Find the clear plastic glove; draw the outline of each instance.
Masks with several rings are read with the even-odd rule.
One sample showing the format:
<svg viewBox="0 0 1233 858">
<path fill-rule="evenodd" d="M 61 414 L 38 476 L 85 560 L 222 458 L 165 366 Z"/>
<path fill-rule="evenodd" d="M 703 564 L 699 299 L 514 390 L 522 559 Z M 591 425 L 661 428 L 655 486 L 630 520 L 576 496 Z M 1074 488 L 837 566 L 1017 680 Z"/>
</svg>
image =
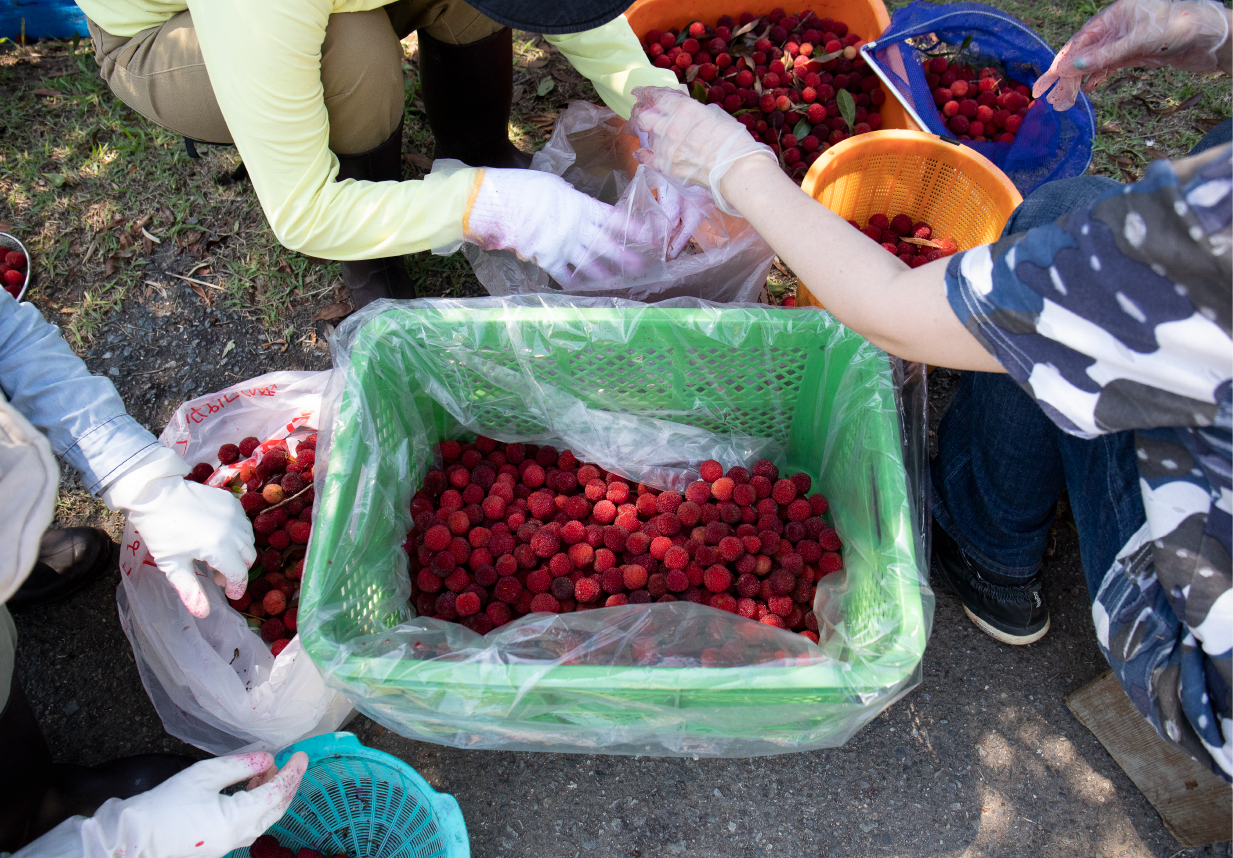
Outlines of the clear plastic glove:
<svg viewBox="0 0 1233 858">
<path fill-rule="evenodd" d="M 1032 93 L 1037 99 L 1057 83 L 1046 99 L 1058 111 L 1072 108 L 1079 91 L 1091 92 L 1115 70 L 1128 67 L 1159 67 L 1167 65 L 1190 72 L 1209 72 L 1217 69 L 1217 51 L 1227 41 L 1229 34 L 1228 15 L 1223 5 L 1209 0 L 1118 0 L 1088 20 L 1056 56 L 1049 70 L 1037 80 Z"/>
<path fill-rule="evenodd" d="M 308 764 L 306 754 L 295 753 L 281 771 L 275 770 L 273 758 L 269 753 L 242 754 L 199 762 L 150 790 L 127 800 L 112 799 L 104 803 L 92 818 L 73 817 L 15 854 L 14 858 L 176 858 L 220 858 L 236 848 L 248 846 L 283 815 L 293 799 Z M 260 786 L 229 796 L 220 795 L 221 789 L 264 773 L 268 776 Z"/>
<path fill-rule="evenodd" d="M 669 224 L 669 247 L 667 255 L 668 260 L 675 259 L 685 249 L 694 233 L 705 218 L 706 190 L 694 187 L 682 188 L 661 174 L 652 174 L 658 181 L 651 179 L 649 183 Z"/>
<path fill-rule="evenodd" d="M 485 169 L 480 186 L 464 219 L 464 239 L 487 250 L 512 250 L 521 258 L 532 262 L 545 270 L 561 284 L 569 284 L 575 270 L 583 268 L 588 276 L 601 278 L 610 272 L 631 271 L 638 267 L 638 259 L 625 246 L 624 236 L 612 235 L 614 208 L 580 192 L 558 176 L 531 170 L 505 169 Z M 631 225 L 636 232 L 640 225 Z"/>
<path fill-rule="evenodd" d="M 209 614 L 209 604 L 200 579 L 207 576 L 194 570 L 194 560 L 201 561 L 213 570 L 215 581 L 225 584 L 228 598 L 239 598 L 247 586 L 248 570 L 257 557 L 252 528 L 239 502 L 230 491 L 183 480 L 190 469 L 183 459 L 171 450 L 161 446 L 152 449 L 102 491 L 99 496 L 111 509 L 123 509 L 160 570 L 166 575 L 189 612 L 200 618 Z"/>
<path fill-rule="evenodd" d="M 770 147 L 755 141 L 746 128 L 716 105 L 704 105 L 676 89 L 656 87 L 637 87 L 631 93 L 638 99 L 631 112 L 630 125 L 644 146 L 634 152 L 634 157 L 641 163 L 682 183 L 709 188 L 716 205 L 725 213 L 739 215 L 725 200 L 720 190 L 720 181 L 733 164 L 746 157 L 766 157 L 777 163 L 777 159 Z"/>
</svg>

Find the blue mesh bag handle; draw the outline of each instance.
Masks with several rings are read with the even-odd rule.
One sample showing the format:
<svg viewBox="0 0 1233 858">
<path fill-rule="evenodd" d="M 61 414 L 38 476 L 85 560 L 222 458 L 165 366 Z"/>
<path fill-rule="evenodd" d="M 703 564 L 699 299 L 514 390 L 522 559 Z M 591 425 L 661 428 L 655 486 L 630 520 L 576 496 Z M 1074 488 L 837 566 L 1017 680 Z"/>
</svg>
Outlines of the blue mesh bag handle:
<svg viewBox="0 0 1233 858">
<path fill-rule="evenodd" d="M 955 137 L 941 120 L 925 76 L 923 60 L 937 51 L 958 49 L 967 41 L 965 56 L 999 61 L 1008 77 L 1029 87 L 1052 63 L 1055 53 L 1039 35 L 1011 15 L 980 3 L 935 4 L 919 0 L 896 12 L 888 29 L 877 39 L 861 47 L 863 57 L 922 128 L 946 137 Z M 1094 114 L 1088 96 L 1081 94 L 1074 107 L 1064 112 L 1055 111 L 1042 97 L 1026 114 L 1013 143 L 962 141 L 1001 168 L 1024 196 L 1045 182 L 1084 174 L 1090 164 L 1095 128 Z"/>
</svg>

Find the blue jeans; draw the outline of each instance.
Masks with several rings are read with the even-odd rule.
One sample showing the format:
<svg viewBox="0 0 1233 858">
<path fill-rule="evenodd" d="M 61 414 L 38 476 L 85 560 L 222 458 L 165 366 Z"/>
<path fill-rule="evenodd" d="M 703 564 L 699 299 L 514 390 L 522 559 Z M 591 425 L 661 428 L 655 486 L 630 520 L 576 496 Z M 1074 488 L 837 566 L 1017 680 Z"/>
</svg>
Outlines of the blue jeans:
<svg viewBox="0 0 1233 858">
<path fill-rule="evenodd" d="M 1118 552 L 1145 521 L 1132 431 L 1083 440 L 1062 432 L 1008 375 L 965 371 L 953 401 L 939 428 L 939 453 L 931 464 L 934 519 L 972 559 L 1005 581 L 1026 580 L 1038 574 L 1058 498 L 1065 487 L 1078 531 L 1081 558 L 1090 597 L 1094 596 Z M 1050 222 L 1121 185 L 1111 179 L 1087 175 L 1049 183 L 1034 191 L 1011 215 L 1004 234 L 1018 233 Z M 1204 138 L 1191 154 L 1230 141 L 1231 122 L 1227 119 Z"/>
</svg>

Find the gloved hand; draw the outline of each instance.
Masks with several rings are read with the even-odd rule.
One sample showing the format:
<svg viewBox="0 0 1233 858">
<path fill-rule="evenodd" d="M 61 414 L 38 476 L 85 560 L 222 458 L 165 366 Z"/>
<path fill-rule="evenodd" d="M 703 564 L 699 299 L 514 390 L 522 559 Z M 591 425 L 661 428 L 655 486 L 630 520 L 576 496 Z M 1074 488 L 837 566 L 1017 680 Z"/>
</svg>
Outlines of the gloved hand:
<svg viewBox="0 0 1233 858">
<path fill-rule="evenodd" d="M 655 193 L 661 209 L 669 224 L 669 246 L 667 256 L 669 260 L 674 259 L 685 249 L 694 233 L 706 216 L 705 203 L 707 199 L 707 190 L 694 187 L 680 187 L 661 173 L 647 173 L 649 186 Z"/>
<path fill-rule="evenodd" d="M 293 799 L 308 763 L 305 753 L 294 754 L 283 769 L 261 786 L 226 797 L 219 790 L 272 769 L 273 757 L 267 753 L 252 753 L 201 761 L 150 790 L 127 800 L 108 799 L 91 818 L 73 817 L 15 854 L 14 858 L 68 858 L 220 858 L 234 849 L 249 845 L 282 816 Z"/>
<path fill-rule="evenodd" d="M 230 491 L 183 480 L 190 469 L 181 457 L 167 448 L 158 445 L 103 489 L 99 496 L 111 509 L 123 509 L 148 549 L 153 560 L 175 588 L 185 606 L 196 617 L 206 617 L 209 612 L 209 603 L 193 565 L 194 560 L 204 561 L 216 574 L 214 580 L 224 579 L 228 598 L 240 598 L 247 585 L 249 568 L 257 557 L 252 528 L 239 502 Z"/>
<path fill-rule="evenodd" d="M 1088 20 L 1056 56 L 1050 68 L 1033 86 L 1033 96 L 1038 98 L 1057 82 L 1047 99 L 1058 111 L 1073 107 L 1078 91 L 1091 92 L 1115 70 L 1128 67 L 1158 67 L 1169 65 L 1184 71 L 1209 72 L 1217 69 L 1217 50 L 1229 37 L 1229 23 L 1227 13 L 1222 4 L 1208 0 L 1118 0 Z"/>
<path fill-rule="evenodd" d="M 488 250 L 507 249 L 544 269 L 561 284 L 569 284 L 574 270 L 584 266 L 589 275 L 597 277 L 637 267 L 637 258 L 624 248 L 623 237 L 614 235 L 606 227 L 612 223 L 614 208 L 579 192 L 559 176 L 532 170 L 508 169 L 484 169 L 479 189 L 464 219 L 464 239 Z"/>
<path fill-rule="evenodd" d="M 727 214 L 738 215 L 721 195 L 720 182 L 730 167 L 739 160 L 748 157 L 766 157 L 777 163 L 777 159 L 770 147 L 755 141 L 746 128 L 716 105 L 703 105 L 677 89 L 654 87 L 638 87 L 631 92 L 638 99 L 631 112 L 630 123 L 644 146 L 633 154 L 638 161 L 683 183 L 708 187 L 717 206 Z"/>
</svg>

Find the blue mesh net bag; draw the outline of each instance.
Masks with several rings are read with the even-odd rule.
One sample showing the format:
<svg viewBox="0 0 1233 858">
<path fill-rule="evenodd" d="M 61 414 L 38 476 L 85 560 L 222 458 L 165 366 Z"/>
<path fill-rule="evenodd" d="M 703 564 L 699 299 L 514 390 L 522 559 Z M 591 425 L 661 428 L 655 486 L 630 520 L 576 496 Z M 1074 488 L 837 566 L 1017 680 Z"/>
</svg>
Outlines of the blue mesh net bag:
<svg viewBox="0 0 1233 858">
<path fill-rule="evenodd" d="M 0 0 L 0 37 L 16 41 L 23 37 L 27 39 L 54 38 L 67 38 L 73 36 L 89 37 L 85 15 L 73 0 Z"/>
<path fill-rule="evenodd" d="M 1009 14 L 976 2 L 939 5 L 919 0 L 896 12 L 887 31 L 861 48 L 866 60 L 923 128 L 946 137 L 957 136 L 945 124 L 934 101 L 923 63 L 941 55 L 953 62 L 963 62 L 978 68 L 993 67 L 1017 83 L 1029 87 L 1051 65 L 1055 51 L 1033 30 Z M 1013 142 L 962 141 L 985 156 L 1005 172 L 1024 196 L 1045 182 L 1082 174 L 1090 164 L 1095 123 L 1090 101 L 1083 94 L 1068 111 L 1057 112 L 1042 98 L 1037 101 L 1023 118 Z"/>
</svg>

